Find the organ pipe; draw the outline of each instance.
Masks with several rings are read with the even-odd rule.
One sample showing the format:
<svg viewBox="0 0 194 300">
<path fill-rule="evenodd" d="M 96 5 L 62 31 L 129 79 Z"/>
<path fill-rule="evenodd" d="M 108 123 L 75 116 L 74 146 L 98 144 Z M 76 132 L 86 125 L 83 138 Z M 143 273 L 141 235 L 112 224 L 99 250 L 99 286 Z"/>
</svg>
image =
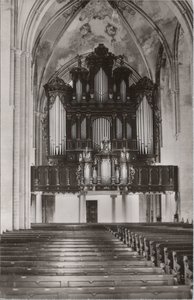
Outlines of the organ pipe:
<svg viewBox="0 0 194 300">
<path fill-rule="evenodd" d="M 137 110 L 136 118 L 137 130 L 137 140 L 138 148 L 140 152 L 140 154 L 145 154 L 145 155 L 154 153 L 153 152 L 153 114 L 152 109 L 149 104 L 146 98 L 146 96 L 145 95 L 139 106 Z"/>
<path fill-rule="evenodd" d="M 81 137 L 82 139 L 86 139 L 86 118 L 84 118 L 84 119 L 81 123 Z"/>
<path fill-rule="evenodd" d="M 122 124 L 119 118 L 117 118 L 116 121 L 116 135 L 117 139 L 121 139 L 122 137 Z"/>
<path fill-rule="evenodd" d="M 82 98 L 82 84 L 79 78 L 76 83 L 76 98 L 78 103 L 80 103 Z"/>
<path fill-rule="evenodd" d="M 49 111 L 49 137 L 50 151 L 50 155 L 62 155 L 65 153 L 66 143 L 66 112 L 59 98 L 59 96 L 56 96 L 55 101 L 53 105 Z"/>
<path fill-rule="evenodd" d="M 108 94 L 108 80 L 107 76 L 102 68 L 100 68 L 100 69 L 95 76 L 94 81 L 94 89 L 95 97 L 98 102 L 105 102 Z"/>
<path fill-rule="evenodd" d="M 131 139 L 132 137 L 132 129 L 130 124 L 128 122 L 127 125 L 127 139 Z"/>
<path fill-rule="evenodd" d="M 110 140 L 110 121 L 108 119 L 104 118 L 98 118 L 94 120 L 92 125 L 93 137 L 93 141 L 94 145 L 96 145 L 100 146 L 102 141 L 106 139 L 109 140 Z"/>
<path fill-rule="evenodd" d="M 124 80 L 122 80 L 120 84 L 120 94 L 122 102 L 125 102 L 126 100 L 126 84 Z"/>
</svg>

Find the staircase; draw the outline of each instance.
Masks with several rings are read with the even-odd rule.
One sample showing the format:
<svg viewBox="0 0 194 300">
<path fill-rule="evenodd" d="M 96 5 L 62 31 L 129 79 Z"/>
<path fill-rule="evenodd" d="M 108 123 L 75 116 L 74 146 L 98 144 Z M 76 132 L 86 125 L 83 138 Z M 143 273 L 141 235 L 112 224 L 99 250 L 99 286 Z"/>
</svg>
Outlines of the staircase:
<svg viewBox="0 0 194 300">
<path fill-rule="evenodd" d="M 1 266 L 0 287 L 0 298 L 7 299 L 117 299 L 192 299 L 189 286 L 183 285 L 175 285 L 174 280 L 172 275 L 164 274 L 161 268 L 154 266 L 152 262 L 146 260 L 121 242 L 102 225 L 98 224 L 69 225 L 57 224 L 41 224 L 32 226 L 32 230 L 23 230 L 5 233 L 1 236 L 0 249 Z"/>
</svg>

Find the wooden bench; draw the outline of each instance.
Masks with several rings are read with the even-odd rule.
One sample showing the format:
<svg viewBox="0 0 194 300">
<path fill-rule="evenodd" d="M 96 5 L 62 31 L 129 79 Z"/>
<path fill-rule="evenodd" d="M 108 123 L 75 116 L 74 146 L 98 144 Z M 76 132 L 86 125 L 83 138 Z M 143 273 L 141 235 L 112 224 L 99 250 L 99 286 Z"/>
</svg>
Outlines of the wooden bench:
<svg viewBox="0 0 194 300">
<path fill-rule="evenodd" d="M 160 266 L 167 272 L 173 272 L 177 276 L 177 280 L 179 283 L 186 282 L 185 277 L 185 267 L 186 261 L 184 264 L 183 257 L 188 254 L 190 267 L 192 264 L 192 250 L 193 246 L 192 239 L 192 233 L 191 226 L 187 226 L 173 225 L 171 229 L 170 223 L 169 225 L 156 226 L 150 225 L 142 226 L 142 224 L 126 224 L 126 227 L 123 223 L 122 225 L 115 226 L 111 229 L 118 238 L 134 250 L 139 254 L 143 255 L 147 260 L 151 260 L 155 265 Z M 187 267 L 187 277 L 191 278 L 192 276 L 191 271 L 193 269 Z M 173 250 L 176 256 L 172 256 Z M 179 272 L 176 272 L 178 268 Z"/>
</svg>

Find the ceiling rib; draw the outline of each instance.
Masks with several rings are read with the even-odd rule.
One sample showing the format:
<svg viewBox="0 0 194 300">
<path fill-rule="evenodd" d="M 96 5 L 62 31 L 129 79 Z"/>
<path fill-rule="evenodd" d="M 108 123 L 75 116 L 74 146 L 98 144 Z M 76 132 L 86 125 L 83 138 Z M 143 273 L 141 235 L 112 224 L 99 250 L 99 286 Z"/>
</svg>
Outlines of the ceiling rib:
<svg viewBox="0 0 194 300">
<path fill-rule="evenodd" d="M 135 44 L 138 49 L 143 60 L 148 74 L 148 77 L 152 80 L 153 80 L 152 76 L 147 59 L 146 58 L 143 50 L 138 40 L 138 39 L 129 23 L 122 13 L 123 12 L 119 9 L 117 5 L 115 5 L 117 11 L 120 17 L 125 25 L 126 28 L 128 32 L 132 38 Z"/>
<path fill-rule="evenodd" d="M 43 28 L 38 35 L 34 44 L 34 46 L 32 52 L 32 57 L 34 63 L 34 61 L 35 55 L 40 41 L 42 37 L 46 34 L 47 30 L 55 23 L 58 18 L 68 10 L 72 8 L 77 2 L 77 0 L 71 0 L 73 1 L 69 2 L 56 13 L 50 19 Z"/>
<path fill-rule="evenodd" d="M 41 98 L 42 96 L 41 89 L 43 93 L 42 81 L 44 77 L 45 71 L 47 68 L 50 62 L 50 60 L 52 56 L 53 52 L 55 48 L 55 47 L 65 31 L 69 26 L 75 18 L 79 13 L 83 7 L 83 2 L 81 2 L 81 3 L 73 13 L 70 17 L 69 19 L 60 32 L 55 40 L 54 44 L 53 45 L 50 53 L 46 64 L 43 69 L 41 73 L 39 84 L 38 90 L 38 94 L 40 97 Z M 89 2 L 87 1 L 83 1 L 87 4 Z"/>
<path fill-rule="evenodd" d="M 148 21 L 152 28 L 156 31 L 163 46 L 166 52 L 168 60 L 169 60 L 170 65 L 172 65 L 172 53 L 169 46 L 167 41 L 160 29 L 148 15 L 138 6 L 131 1 L 129 2 L 125 0 L 121 1 L 126 4 L 128 6 L 133 9 L 141 15 Z M 114 1 L 112 2 L 116 2 L 120 3 L 118 1 Z M 111 1 L 113 0 L 108 0 Z"/>
</svg>

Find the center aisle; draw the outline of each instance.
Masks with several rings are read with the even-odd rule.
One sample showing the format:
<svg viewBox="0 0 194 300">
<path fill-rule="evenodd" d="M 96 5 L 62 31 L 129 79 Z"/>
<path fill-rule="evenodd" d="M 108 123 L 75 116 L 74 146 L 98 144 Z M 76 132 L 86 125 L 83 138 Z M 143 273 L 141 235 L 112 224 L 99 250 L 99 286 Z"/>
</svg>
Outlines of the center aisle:
<svg viewBox="0 0 194 300">
<path fill-rule="evenodd" d="M 103 225 L 85 225 L 42 224 L 34 226 L 32 230 L 8 232 L 1 236 L 0 249 L 1 268 L 0 285 L 0 298 L 25 299 L 191 299 L 190 291 L 188 286 L 175 286 L 173 276 L 169 275 L 163 273 L 162 269 L 154 266 L 151 261 L 147 261 L 129 248 L 107 231 Z"/>
</svg>

